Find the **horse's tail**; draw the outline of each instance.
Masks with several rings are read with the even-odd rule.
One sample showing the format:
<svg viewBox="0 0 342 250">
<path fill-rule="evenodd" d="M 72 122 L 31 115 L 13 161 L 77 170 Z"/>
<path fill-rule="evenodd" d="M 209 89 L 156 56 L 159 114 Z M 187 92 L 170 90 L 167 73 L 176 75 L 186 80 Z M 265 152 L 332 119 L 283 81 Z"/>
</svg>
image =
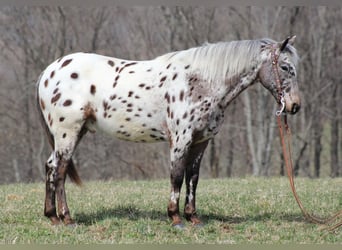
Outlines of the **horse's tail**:
<svg viewBox="0 0 342 250">
<path fill-rule="evenodd" d="M 48 142 L 54 151 L 54 137 L 47 125 L 46 121 L 45 121 L 43 113 L 41 107 L 41 105 L 43 105 L 40 100 L 38 91 L 39 87 L 40 80 L 43 73 L 42 72 L 36 84 L 36 103 L 39 115 L 40 121 L 45 131 L 48 138 Z M 69 162 L 67 169 L 67 173 L 71 180 L 73 182 L 77 185 L 81 186 L 82 182 L 79 176 L 72 159 L 70 159 Z"/>
<path fill-rule="evenodd" d="M 80 177 L 79 176 L 72 159 L 72 157 L 69 161 L 69 163 L 67 169 L 67 173 L 73 183 L 74 182 L 76 185 L 81 186 L 82 186 L 82 182 Z"/>
</svg>

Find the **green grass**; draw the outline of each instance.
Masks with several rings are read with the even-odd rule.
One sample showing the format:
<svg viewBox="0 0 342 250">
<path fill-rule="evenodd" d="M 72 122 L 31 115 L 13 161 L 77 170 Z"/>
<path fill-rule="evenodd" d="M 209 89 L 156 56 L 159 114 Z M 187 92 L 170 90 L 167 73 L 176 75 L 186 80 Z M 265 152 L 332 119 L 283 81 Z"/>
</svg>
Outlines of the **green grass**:
<svg viewBox="0 0 342 250">
<path fill-rule="evenodd" d="M 195 228 L 185 221 L 186 228 L 182 231 L 172 228 L 166 214 L 166 208 L 170 189 L 168 180 L 150 181 L 135 181 L 86 182 L 82 188 L 67 183 L 68 204 L 73 218 L 78 222 L 76 227 L 54 226 L 43 216 L 44 188 L 44 183 L 1 185 L 0 190 L 0 243 L 158 243 L 276 243 L 342 243 L 342 228 L 330 233 L 320 230 L 319 226 L 309 223 L 304 220 L 291 192 L 287 179 L 283 178 L 248 178 L 244 179 L 228 179 L 200 180 L 197 200 L 198 212 L 206 225 L 201 228 Z M 296 179 L 297 187 L 299 193 L 305 206 L 318 215 L 326 216 L 342 208 L 342 179 L 327 179 L 314 180 L 304 179 Z M 184 198 L 184 191 L 181 197 L 182 210 Z"/>
</svg>

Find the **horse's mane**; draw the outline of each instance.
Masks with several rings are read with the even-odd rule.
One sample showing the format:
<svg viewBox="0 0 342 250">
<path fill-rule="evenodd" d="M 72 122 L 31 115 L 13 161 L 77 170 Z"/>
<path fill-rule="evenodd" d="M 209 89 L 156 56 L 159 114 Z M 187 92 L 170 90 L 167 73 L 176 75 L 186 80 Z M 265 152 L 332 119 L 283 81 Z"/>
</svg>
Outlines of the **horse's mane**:
<svg viewBox="0 0 342 250">
<path fill-rule="evenodd" d="M 212 44 L 207 43 L 199 47 L 191 48 L 186 50 L 169 53 L 163 56 L 161 56 L 169 61 L 176 60 L 184 60 L 191 61 L 191 67 L 194 69 L 198 69 L 203 78 L 211 82 L 221 81 L 221 80 L 235 77 L 250 68 L 257 65 L 261 59 L 260 54 L 261 45 L 269 45 L 277 42 L 267 38 L 263 39 L 255 40 L 246 40 L 214 43 Z M 286 48 L 288 52 L 294 56 L 296 61 L 297 55 L 295 48 L 289 45 Z"/>
</svg>

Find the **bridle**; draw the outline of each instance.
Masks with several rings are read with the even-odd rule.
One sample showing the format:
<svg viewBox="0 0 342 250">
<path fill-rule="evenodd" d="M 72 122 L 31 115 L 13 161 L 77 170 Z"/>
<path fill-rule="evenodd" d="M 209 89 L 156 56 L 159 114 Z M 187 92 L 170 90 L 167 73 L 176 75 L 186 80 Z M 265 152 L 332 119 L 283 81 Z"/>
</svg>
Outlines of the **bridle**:
<svg viewBox="0 0 342 250">
<path fill-rule="evenodd" d="M 336 219 L 342 215 L 342 210 L 329 217 L 324 219 L 316 217 L 308 212 L 304 207 L 296 191 L 294 182 L 293 167 L 291 152 L 291 132 L 289 126 L 287 122 L 287 115 L 283 111 L 285 110 L 285 106 L 284 93 L 282 90 L 282 84 L 280 80 L 278 65 L 279 53 L 277 56 L 276 52 L 278 47 L 276 44 L 271 46 L 271 52 L 272 66 L 273 72 L 276 78 L 277 92 L 278 94 L 277 99 L 280 109 L 276 111 L 277 121 L 280 134 L 281 143 L 287 174 L 294 197 L 304 216 L 308 221 L 318 224 L 325 225 L 324 229 L 327 229 L 328 231 L 332 231 L 336 229 L 342 225 L 342 220 L 335 223 Z M 284 132 L 284 126 L 286 131 L 287 139 L 287 145 L 286 147 Z M 284 122 L 282 122 L 282 117 L 284 118 Z"/>
</svg>

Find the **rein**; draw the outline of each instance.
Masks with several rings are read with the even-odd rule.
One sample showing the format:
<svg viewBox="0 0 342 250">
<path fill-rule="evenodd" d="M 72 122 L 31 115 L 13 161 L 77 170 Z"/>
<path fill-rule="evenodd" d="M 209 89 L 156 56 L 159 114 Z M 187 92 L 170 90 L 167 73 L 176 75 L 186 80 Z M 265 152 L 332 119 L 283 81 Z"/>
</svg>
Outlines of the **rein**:
<svg viewBox="0 0 342 250">
<path fill-rule="evenodd" d="M 334 225 L 333 223 L 336 219 L 342 215 L 342 210 L 327 218 L 323 219 L 315 216 L 307 211 L 304 207 L 297 193 L 294 182 L 293 166 L 291 152 L 291 132 L 289 126 L 287 122 L 287 115 L 283 113 L 284 121 L 283 123 L 281 117 L 285 107 L 285 103 L 284 96 L 283 92 L 281 88 L 281 84 L 278 67 L 278 57 L 275 52 L 276 49 L 273 46 L 271 49 L 272 62 L 272 66 L 274 73 L 276 77 L 276 81 L 278 94 L 278 102 L 281 107 L 276 113 L 278 126 L 280 134 L 281 144 L 288 178 L 290 183 L 291 189 L 297 203 L 306 219 L 307 220 L 313 223 L 324 225 L 326 230 L 331 231 L 335 230 L 342 225 L 342 220 L 337 222 Z M 285 128 L 287 139 L 285 139 L 284 130 Z M 287 140 L 287 146 L 286 144 L 285 140 Z"/>
</svg>

